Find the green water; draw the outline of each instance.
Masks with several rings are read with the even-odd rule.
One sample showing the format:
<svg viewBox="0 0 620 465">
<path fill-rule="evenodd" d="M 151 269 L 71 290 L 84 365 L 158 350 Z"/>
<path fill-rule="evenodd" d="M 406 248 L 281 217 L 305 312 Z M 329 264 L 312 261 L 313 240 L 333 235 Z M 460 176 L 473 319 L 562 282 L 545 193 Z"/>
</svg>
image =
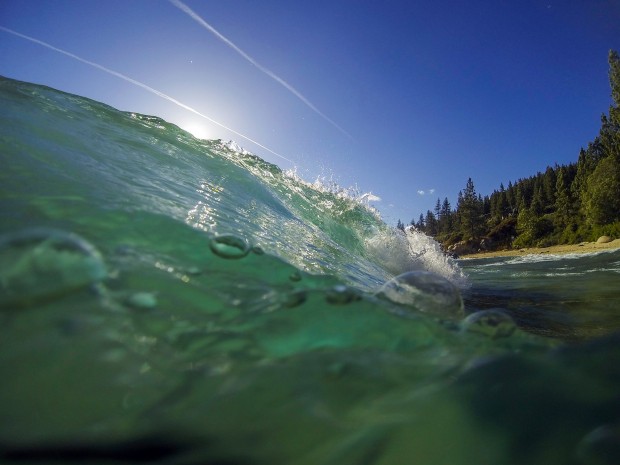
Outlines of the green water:
<svg viewBox="0 0 620 465">
<path fill-rule="evenodd" d="M 401 234 L 388 227 L 351 191 L 309 184 L 250 154 L 237 152 L 220 141 L 201 141 L 161 119 L 119 111 L 87 99 L 3 78 L 0 82 L 0 379 L 0 457 L 4 463 L 323 464 L 611 464 L 620 462 L 620 351 L 617 286 L 620 260 L 618 253 L 520 263 L 504 260 L 455 263 L 446 258 L 432 240 L 418 233 Z"/>
</svg>

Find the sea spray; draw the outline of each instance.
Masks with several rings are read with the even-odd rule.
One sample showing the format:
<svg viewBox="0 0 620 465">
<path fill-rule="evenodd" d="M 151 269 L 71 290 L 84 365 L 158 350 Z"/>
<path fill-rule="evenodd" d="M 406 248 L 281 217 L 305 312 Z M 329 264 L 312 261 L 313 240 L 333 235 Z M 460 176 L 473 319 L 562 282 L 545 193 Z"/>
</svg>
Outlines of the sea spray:
<svg viewBox="0 0 620 465">
<path fill-rule="evenodd" d="M 380 263 L 392 273 L 396 275 L 410 271 L 430 271 L 451 281 L 455 284 L 463 287 L 467 286 L 467 279 L 454 260 L 444 253 L 439 244 L 432 238 L 412 227 L 408 227 L 403 231 L 396 229 L 385 229 L 367 238 L 365 242 L 368 254 L 375 262 Z"/>
</svg>

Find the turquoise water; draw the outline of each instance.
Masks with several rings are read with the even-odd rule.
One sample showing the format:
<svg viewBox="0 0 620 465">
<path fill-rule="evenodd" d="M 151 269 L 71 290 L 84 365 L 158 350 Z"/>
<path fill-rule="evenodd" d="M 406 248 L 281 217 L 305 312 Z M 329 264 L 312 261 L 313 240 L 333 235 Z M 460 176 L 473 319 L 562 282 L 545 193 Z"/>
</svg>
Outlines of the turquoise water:
<svg viewBox="0 0 620 465">
<path fill-rule="evenodd" d="M 0 89 L 0 377 L 0 452 L 3 463 L 325 464 L 608 464 L 620 462 L 620 324 L 619 293 L 620 253 L 453 262 L 433 240 L 412 230 L 404 234 L 385 225 L 357 191 L 307 182 L 225 142 L 200 140 L 160 118 L 118 111 L 94 101 L 44 87 L 1 78 Z"/>
</svg>

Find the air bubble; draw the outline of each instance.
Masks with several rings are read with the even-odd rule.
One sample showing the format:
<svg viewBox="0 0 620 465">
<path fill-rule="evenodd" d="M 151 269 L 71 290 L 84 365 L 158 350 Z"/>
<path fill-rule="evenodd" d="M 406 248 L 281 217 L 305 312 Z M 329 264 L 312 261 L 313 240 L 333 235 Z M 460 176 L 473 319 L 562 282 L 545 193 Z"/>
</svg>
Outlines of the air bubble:
<svg viewBox="0 0 620 465">
<path fill-rule="evenodd" d="M 437 274 L 424 271 L 412 271 L 400 275 L 385 283 L 377 293 L 396 303 L 413 307 L 420 311 L 444 317 L 462 317 L 464 308 L 459 289 L 447 279 Z"/>
<path fill-rule="evenodd" d="M 295 290 L 285 294 L 282 299 L 282 302 L 285 307 L 292 308 L 296 307 L 304 303 L 307 299 L 307 292 L 304 290 Z"/>
<path fill-rule="evenodd" d="M 223 258 L 232 259 L 237 259 L 245 257 L 251 249 L 248 243 L 244 239 L 230 234 L 213 237 L 210 240 L 210 249 L 217 255 Z"/>
<path fill-rule="evenodd" d="M 27 306 L 38 302 L 55 300 L 69 293 L 96 283 L 107 277 L 107 271 L 101 255 L 93 245 L 76 234 L 59 230 L 43 228 L 34 228 L 3 235 L 0 239 L 0 307 Z"/>
<path fill-rule="evenodd" d="M 326 291 L 326 299 L 328 303 L 341 305 L 350 303 L 354 301 L 359 300 L 359 295 L 352 289 L 344 285 L 337 285 Z"/>
<path fill-rule="evenodd" d="M 462 326 L 463 331 L 484 335 L 494 339 L 511 336 L 516 329 L 516 325 L 514 321 L 505 311 L 498 309 L 491 309 L 474 313 L 470 315 L 463 321 Z"/>
</svg>

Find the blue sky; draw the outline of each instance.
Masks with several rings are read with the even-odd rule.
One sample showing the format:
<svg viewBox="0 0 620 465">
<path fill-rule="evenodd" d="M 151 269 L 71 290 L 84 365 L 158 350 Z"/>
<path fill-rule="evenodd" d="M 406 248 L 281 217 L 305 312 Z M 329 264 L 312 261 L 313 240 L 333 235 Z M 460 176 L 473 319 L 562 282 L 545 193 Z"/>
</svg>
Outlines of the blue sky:
<svg viewBox="0 0 620 465">
<path fill-rule="evenodd" d="M 207 138 L 233 139 L 245 148 L 286 170 L 293 167 L 309 182 L 321 176 L 381 197 L 374 205 L 391 225 L 399 218 L 407 223 L 445 197 L 455 206 L 457 194 L 471 176 L 479 193 L 489 194 L 501 184 L 527 177 L 552 165 L 576 161 L 579 150 L 597 135 L 601 114 L 608 111 L 610 99 L 606 60 L 609 48 L 620 49 L 620 2 L 616 0 L 423 1 L 283 0 L 170 1 L 166 0 L 81 0 L 65 1 L 3 0 L 0 4 L 0 25 L 126 76 L 168 96 L 237 133 L 233 133 L 170 101 L 103 70 L 0 29 L 0 75 L 47 85 L 104 102 L 120 109 L 156 115 Z M 238 134 L 259 142 L 259 147 Z M 194 11 L 194 18 L 181 5 Z"/>
</svg>

